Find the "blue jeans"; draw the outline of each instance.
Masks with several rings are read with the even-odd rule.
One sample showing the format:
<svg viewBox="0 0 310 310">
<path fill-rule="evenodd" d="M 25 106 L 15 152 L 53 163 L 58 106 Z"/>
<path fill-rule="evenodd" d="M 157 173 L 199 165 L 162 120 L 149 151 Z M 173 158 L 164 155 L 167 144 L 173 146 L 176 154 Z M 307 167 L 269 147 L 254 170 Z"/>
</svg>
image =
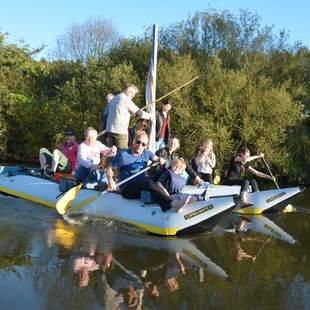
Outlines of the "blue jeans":
<svg viewBox="0 0 310 310">
<path fill-rule="evenodd" d="M 81 166 L 76 170 L 76 172 L 75 177 L 78 183 L 91 183 L 95 182 L 100 183 L 107 183 L 107 178 L 105 173 L 103 170 L 99 170 L 88 168 Z"/>
</svg>

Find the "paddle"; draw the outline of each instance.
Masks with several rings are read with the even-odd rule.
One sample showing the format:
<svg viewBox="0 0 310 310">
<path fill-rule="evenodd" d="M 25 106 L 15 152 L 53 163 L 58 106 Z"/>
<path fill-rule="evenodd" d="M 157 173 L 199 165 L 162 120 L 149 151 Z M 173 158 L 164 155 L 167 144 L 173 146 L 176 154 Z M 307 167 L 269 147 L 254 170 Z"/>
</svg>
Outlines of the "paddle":
<svg viewBox="0 0 310 310">
<path fill-rule="evenodd" d="M 272 236 L 272 233 L 268 238 L 268 240 L 267 238 L 259 249 L 257 253 L 253 258 L 253 262 L 257 262 L 256 261 L 260 253 L 267 243 L 271 240 Z"/>
<path fill-rule="evenodd" d="M 149 104 L 146 105 L 142 108 L 139 110 L 144 110 L 152 105 L 157 102 L 160 101 L 170 95 L 182 88 L 191 83 L 200 77 L 198 76 L 196 76 L 196 77 L 185 83 L 169 92 L 163 96 L 157 99 Z"/>
<path fill-rule="evenodd" d="M 81 188 L 83 185 L 83 183 L 81 183 L 67 191 L 56 203 L 56 209 L 58 213 L 62 215 L 65 214 L 79 193 Z"/>
<path fill-rule="evenodd" d="M 112 260 L 114 263 L 116 265 L 127 274 L 138 282 L 138 283 L 143 285 L 143 282 L 140 277 L 131 271 L 129 270 L 125 267 L 117 260 L 113 257 Z"/>
<path fill-rule="evenodd" d="M 274 182 L 278 189 L 280 189 L 279 185 L 278 185 L 276 180 L 269 167 L 269 166 L 266 161 L 264 157 L 265 156 L 262 157 L 265 164 L 268 170 L 271 177 L 273 178 Z"/>
<path fill-rule="evenodd" d="M 67 213 L 67 212 L 72 204 L 74 199 L 76 198 L 81 188 L 82 184 L 79 184 L 79 185 L 69 190 L 56 204 L 56 209 L 58 213 L 62 215 Z M 72 207 L 72 211 L 76 211 L 85 206 L 89 204 L 98 198 L 99 195 L 103 195 L 107 193 L 108 191 L 109 190 L 105 190 L 87 198 L 84 200 L 80 202 L 73 208 Z M 151 168 L 159 164 L 159 162 L 155 162 L 133 175 L 121 181 L 116 184 L 117 187 L 124 184 L 139 175 L 145 172 Z"/>
<path fill-rule="evenodd" d="M 137 281 L 138 284 L 142 285 L 142 288 L 138 289 L 136 289 L 137 294 L 139 298 L 138 301 L 138 303 L 135 309 L 141 309 L 141 306 L 143 301 L 144 291 L 144 287 L 143 289 L 144 284 L 141 278 L 133 272 L 129 270 L 125 267 L 117 260 L 113 257 L 112 260 L 114 263 L 116 265 L 123 271 L 133 279 Z"/>
<path fill-rule="evenodd" d="M 56 209 L 58 212 L 58 213 L 62 215 L 66 213 L 66 211 L 72 204 L 75 199 L 79 193 L 81 188 L 83 185 L 82 181 L 81 183 L 80 183 L 74 187 L 63 193 L 62 193 L 56 197 L 56 199 L 60 197 L 60 196 L 64 196 L 58 200 L 56 204 Z M 112 151 L 112 148 L 105 157 L 104 155 L 102 159 L 100 165 L 102 165 L 104 161 L 108 158 Z M 110 162 L 105 166 L 107 167 L 110 163 Z M 91 171 L 88 175 L 88 178 L 91 173 Z"/>
</svg>

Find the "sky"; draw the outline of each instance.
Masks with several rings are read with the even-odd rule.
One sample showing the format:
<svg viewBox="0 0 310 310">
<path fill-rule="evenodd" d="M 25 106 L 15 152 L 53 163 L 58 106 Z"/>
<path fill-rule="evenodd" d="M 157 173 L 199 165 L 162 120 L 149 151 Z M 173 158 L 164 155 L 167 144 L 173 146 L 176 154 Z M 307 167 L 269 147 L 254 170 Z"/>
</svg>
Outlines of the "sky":
<svg viewBox="0 0 310 310">
<path fill-rule="evenodd" d="M 9 34 L 6 42 L 19 44 L 20 40 L 32 48 L 37 48 L 46 44 L 46 48 L 39 55 L 46 58 L 55 47 L 57 37 L 65 33 L 67 27 L 75 23 L 82 23 L 89 19 L 99 16 L 112 21 L 119 33 L 126 37 L 138 36 L 142 34 L 147 26 L 154 24 L 161 26 L 167 26 L 172 23 L 179 22 L 198 11 L 207 10 L 211 8 L 220 11 L 226 9 L 238 16 L 240 9 L 247 9 L 261 17 L 261 25 L 274 26 L 274 32 L 277 33 L 281 30 L 285 30 L 290 33 L 291 42 L 300 41 L 310 48 L 310 20 L 308 16 L 310 11 L 310 1 L 306 0 L 234 0 L 156 0 L 152 1 L 144 0 L 70 0 L 52 0 L 48 1 L 38 0 L 11 0 L 1 2 L 0 19 L 0 32 Z"/>
</svg>

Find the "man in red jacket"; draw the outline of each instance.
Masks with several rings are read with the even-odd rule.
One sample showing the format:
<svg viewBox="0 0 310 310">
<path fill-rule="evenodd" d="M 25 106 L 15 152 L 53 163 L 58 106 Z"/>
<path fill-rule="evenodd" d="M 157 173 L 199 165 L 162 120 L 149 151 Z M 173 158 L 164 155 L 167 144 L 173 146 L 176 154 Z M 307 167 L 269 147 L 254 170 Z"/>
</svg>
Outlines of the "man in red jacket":
<svg viewBox="0 0 310 310">
<path fill-rule="evenodd" d="M 49 152 L 46 148 L 41 148 L 39 155 L 40 165 L 43 170 L 44 168 L 44 174 L 49 177 L 53 177 L 56 171 L 57 170 L 63 173 L 71 173 L 75 171 L 77 167 L 77 158 L 78 144 L 76 141 L 75 133 L 72 129 L 65 132 L 65 142 L 60 145 L 59 149 L 54 149 L 53 153 Z"/>
</svg>

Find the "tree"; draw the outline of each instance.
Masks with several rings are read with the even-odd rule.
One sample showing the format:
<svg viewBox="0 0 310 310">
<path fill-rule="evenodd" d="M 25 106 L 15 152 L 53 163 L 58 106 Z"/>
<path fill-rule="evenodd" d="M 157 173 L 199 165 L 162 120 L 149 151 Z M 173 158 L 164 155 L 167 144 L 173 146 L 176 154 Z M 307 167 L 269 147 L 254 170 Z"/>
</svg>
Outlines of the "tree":
<svg viewBox="0 0 310 310">
<path fill-rule="evenodd" d="M 34 93 L 33 80 L 39 75 L 43 68 L 31 58 L 32 51 L 26 47 L 20 48 L 13 44 L 6 44 L 4 35 L 0 34 L 0 158 L 3 158 L 9 154 L 12 149 L 17 153 L 23 153 L 23 150 L 25 142 L 22 138 L 24 137 L 25 129 L 24 131 L 23 121 L 25 118 L 24 108 L 26 108 L 32 100 Z M 19 117 L 22 121 L 21 122 L 17 121 Z"/>
<path fill-rule="evenodd" d="M 191 54 L 197 58 L 201 58 L 202 64 L 208 59 L 218 54 L 222 62 L 222 66 L 229 68 L 239 68 L 238 60 L 245 51 L 254 51 L 265 52 L 272 49 L 279 44 L 272 32 L 272 27 L 261 26 L 261 19 L 258 15 L 253 14 L 246 10 L 240 10 L 239 16 L 236 16 L 227 10 L 220 12 L 211 10 L 194 13 L 196 14 L 188 17 L 187 20 L 172 24 L 167 27 L 161 29 L 160 38 L 160 45 L 162 49 L 169 49 L 182 54 Z M 285 36 L 282 31 L 281 43 L 285 42 Z"/>
<path fill-rule="evenodd" d="M 265 152 L 274 172 L 291 177 L 291 182 L 299 176 L 310 180 L 310 138 L 310 82 L 310 53 L 308 48 L 297 45 L 293 47 L 288 44 L 283 32 L 279 40 L 274 36 L 270 27 L 261 27 L 260 18 L 245 11 L 236 17 L 226 11 L 219 13 L 199 12 L 186 21 L 161 30 L 161 41 L 158 59 L 157 94 L 158 98 L 199 74 L 198 80 L 170 96 L 173 101 L 172 120 L 173 134 L 180 137 L 182 146 L 180 152 L 188 159 L 192 156 L 196 145 L 208 138 L 214 139 L 217 159 L 217 169 L 223 173 L 228 161 L 241 144 L 247 144 L 253 152 Z M 98 19 L 79 25 L 73 25 L 59 40 L 58 50 L 60 59 L 52 62 L 33 60 L 30 49 L 4 44 L 5 36 L 0 34 L 0 159 L 35 160 L 39 148 L 45 146 L 52 148 L 59 144 L 63 131 L 69 127 L 76 129 L 79 140 L 83 138 L 83 130 L 88 126 L 98 127 L 100 111 L 105 103 L 106 93 L 119 93 L 126 82 L 135 83 L 141 91 L 134 101 L 140 106 L 144 106 L 144 91 L 151 49 L 151 44 L 148 33 L 140 38 L 123 39 L 116 42 L 119 37 L 105 20 Z"/>
<path fill-rule="evenodd" d="M 91 58 L 98 60 L 105 55 L 120 38 L 119 34 L 112 22 L 101 17 L 98 17 L 94 19 L 89 19 L 85 22 L 81 24 L 73 24 L 69 26 L 65 33 L 57 38 L 57 47 L 55 53 L 55 57 L 59 59 L 86 62 Z"/>
</svg>

